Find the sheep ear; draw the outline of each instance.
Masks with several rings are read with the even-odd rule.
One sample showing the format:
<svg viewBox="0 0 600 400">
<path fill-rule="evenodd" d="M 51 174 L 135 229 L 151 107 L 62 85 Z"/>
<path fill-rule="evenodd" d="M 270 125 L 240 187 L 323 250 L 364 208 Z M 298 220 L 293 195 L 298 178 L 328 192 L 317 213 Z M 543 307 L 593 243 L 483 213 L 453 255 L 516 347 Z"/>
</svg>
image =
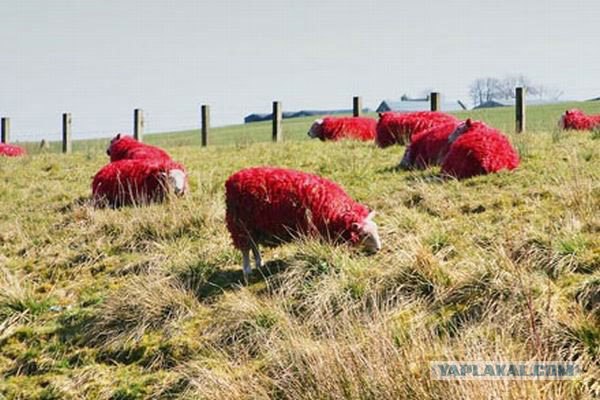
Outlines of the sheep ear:
<svg viewBox="0 0 600 400">
<path fill-rule="evenodd" d="M 379 112 L 378 115 L 380 118 L 382 117 L 384 113 L 383 112 Z"/>
<path fill-rule="evenodd" d="M 121 137 L 121 133 L 119 133 L 115 136 L 115 140 L 119 140 Z"/>
<path fill-rule="evenodd" d="M 371 210 L 367 217 L 367 220 L 372 220 L 376 215 L 376 211 L 372 210 L 372 212 Z"/>
<path fill-rule="evenodd" d="M 351 223 L 353 224 L 351 225 L 353 229 L 357 229 L 357 230 L 362 226 L 358 223 L 354 222 L 355 223 Z"/>
<path fill-rule="evenodd" d="M 472 120 L 469 118 L 468 118 L 465 123 L 467 127 L 471 127 L 472 125 Z"/>
</svg>

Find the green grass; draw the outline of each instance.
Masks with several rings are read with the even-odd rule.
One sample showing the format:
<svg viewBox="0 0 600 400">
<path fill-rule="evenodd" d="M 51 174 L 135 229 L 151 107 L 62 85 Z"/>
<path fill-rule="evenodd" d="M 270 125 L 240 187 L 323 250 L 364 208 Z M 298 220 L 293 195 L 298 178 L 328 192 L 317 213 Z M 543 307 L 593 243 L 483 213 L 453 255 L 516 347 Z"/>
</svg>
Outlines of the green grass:
<svg viewBox="0 0 600 400">
<path fill-rule="evenodd" d="M 527 106 L 527 130 L 534 132 L 540 131 L 547 132 L 551 132 L 557 130 L 557 125 L 560 117 L 567 109 L 578 108 L 587 113 L 594 114 L 600 114 L 600 102 L 595 101 L 591 102 L 572 102 L 560 103 L 549 105 Z M 463 119 L 468 117 L 484 121 L 501 130 L 508 133 L 514 132 L 515 128 L 515 112 L 513 107 L 502 107 L 500 108 L 474 110 L 456 113 L 456 115 Z"/>
<path fill-rule="evenodd" d="M 286 121 L 284 132 L 289 141 L 279 144 L 254 142 L 269 141 L 270 124 L 214 129 L 213 143 L 231 144 L 200 149 L 197 132 L 147 136 L 148 141 L 163 146 L 190 171 L 191 195 L 177 201 L 140 208 L 94 209 L 89 203 L 91 177 L 107 160 L 104 141 L 75 143 L 74 155 L 36 154 L 23 159 L 0 159 L 0 398 L 17 399 L 85 398 L 106 399 L 178 398 L 191 399 L 299 399 L 476 398 L 589 399 L 599 396 L 600 322 L 598 287 L 600 280 L 600 142 L 591 132 L 556 132 L 553 127 L 564 106 L 529 108 L 530 133 L 510 136 L 524 158 L 518 170 L 460 181 L 438 179 L 436 170 L 405 172 L 395 170 L 404 150 L 401 146 L 381 150 L 368 143 L 301 141 L 312 119 Z M 355 249 L 307 239 L 264 251 L 265 268 L 254 272 L 247 287 L 242 287 L 241 255 L 232 248 L 224 222 L 223 182 L 231 173 L 243 167 L 266 164 L 284 166 L 317 173 L 341 183 L 353 197 L 376 210 L 384 249 L 371 257 Z M 568 382 L 443 382 L 430 380 L 429 360 L 578 360 L 585 371 L 581 379 Z M 468 113 L 511 132 L 511 109 Z"/>
<path fill-rule="evenodd" d="M 267 142 L 271 141 L 271 134 L 272 125 L 271 121 L 212 128 L 210 132 L 209 146 L 235 145 L 240 146 L 254 143 Z M 199 130 L 163 133 L 152 133 L 144 135 L 144 141 L 148 143 L 166 147 L 193 146 L 200 147 L 201 141 Z M 284 134 L 284 141 L 295 141 L 308 139 L 307 133 L 308 129 L 316 117 L 306 118 L 285 119 L 283 123 Z M 110 139 L 92 139 L 88 140 L 73 140 L 73 151 L 88 153 L 104 152 Z M 61 142 L 49 142 L 49 148 L 44 152 L 57 153 L 61 151 Z M 30 153 L 40 153 L 39 143 L 30 143 L 23 143 Z"/>
</svg>

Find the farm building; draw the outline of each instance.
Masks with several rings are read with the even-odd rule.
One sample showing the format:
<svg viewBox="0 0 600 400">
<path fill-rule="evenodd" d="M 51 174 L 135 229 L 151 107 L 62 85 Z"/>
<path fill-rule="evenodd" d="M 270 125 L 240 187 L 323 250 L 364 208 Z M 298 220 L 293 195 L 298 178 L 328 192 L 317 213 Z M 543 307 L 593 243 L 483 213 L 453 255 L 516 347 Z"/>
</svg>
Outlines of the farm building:
<svg viewBox="0 0 600 400">
<path fill-rule="evenodd" d="M 428 99 L 406 100 L 400 99 L 402 100 L 385 100 L 380 103 L 376 110 L 378 112 L 387 112 L 391 111 L 398 112 L 405 112 L 426 111 L 430 111 L 430 103 Z M 447 112 L 458 111 L 465 109 L 458 101 L 442 101 L 441 110 Z"/>
<path fill-rule="evenodd" d="M 473 109 L 493 108 L 500 107 L 505 107 L 510 105 L 505 103 L 507 102 L 502 103 L 498 101 L 493 100 L 489 100 L 474 107 Z M 514 106 L 514 101 L 513 104 Z"/>
<path fill-rule="evenodd" d="M 476 106 L 472 109 L 498 108 L 497 107 L 515 107 L 515 102 L 514 98 L 509 100 L 490 100 Z M 526 101 L 527 105 L 548 105 L 560 102 L 553 100 L 533 99 L 527 99 Z"/>
<path fill-rule="evenodd" d="M 345 109 L 343 110 L 304 110 L 292 112 L 282 112 L 282 118 L 284 119 L 304 117 L 308 116 L 331 115 L 348 114 L 352 114 L 353 110 L 349 109 Z M 248 115 L 244 119 L 244 123 L 258 122 L 272 120 L 272 113 L 264 114 L 253 113 Z M 368 108 L 363 108 L 362 113 L 368 113 L 373 111 Z"/>
</svg>

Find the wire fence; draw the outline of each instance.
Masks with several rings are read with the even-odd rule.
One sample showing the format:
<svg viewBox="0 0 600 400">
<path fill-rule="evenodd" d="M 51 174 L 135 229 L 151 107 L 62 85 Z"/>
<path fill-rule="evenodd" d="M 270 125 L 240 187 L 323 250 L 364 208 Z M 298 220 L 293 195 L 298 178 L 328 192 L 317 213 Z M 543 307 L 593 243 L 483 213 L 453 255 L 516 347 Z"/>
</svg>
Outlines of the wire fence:
<svg viewBox="0 0 600 400">
<path fill-rule="evenodd" d="M 81 113 L 72 113 L 73 120 L 72 125 L 75 140 L 85 140 L 109 138 L 118 133 L 133 134 L 134 122 L 132 115 L 116 118 L 112 118 L 108 121 L 101 119 L 96 115 Z M 30 117 L 10 118 L 10 141 L 19 142 L 62 141 L 61 115 L 57 115 L 50 118 L 36 117 Z M 162 111 L 158 112 L 144 109 L 144 132 L 149 133 L 157 133 L 191 131 L 200 129 L 200 120 L 199 113 L 193 118 L 189 117 L 191 113 Z M 47 129 L 40 129 L 39 126 L 49 126 L 49 119 L 54 127 Z M 172 121 L 185 121 L 181 123 L 165 123 L 165 120 Z M 90 126 L 102 126 L 102 129 L 89 129 Z"/>
<path fill-rule="evenodd" d="M 197 108 L 196 121 L 190 122 L 189 113 L 179 110 L 162 110 L 158 112 L 140 110 L 129 115 L 110 120 L 110 126 L 97 130 L 78 130 L 78 126 L 100 125 L 102 119 L 96 114 L 75 114 L 68 118 L 69 123 L 66 127 L 63 113 L 62 128 L 57 117 L 57 128 L 44 132 L 26 129 L 39 121 L 21 120 L 10 121 L 7 125 L 2 124 L 2 142 L 20 142 L 34 152 L 41 146 L 47 150 L 69 152 L 73 149 L 78 150 L 86 149 L 90 151 L 106 144 L 106 140 L 118 133 L 132 133 L 142 141 L 179 146 L 189 145 L 200 146 L 243 143 L 271 140 L 277 142 L 284 140 L 282 123 L 283 115 L 281 102 L 274 101 L 270 120 L 262 124 L 244 124 L 229 126 L 225 129 L 211 126 L 210 108 L 206 105 Z M 503 128 L 513 129 L 517 133 L 523 132 L 527 129 L 526 106 L 526 91 L 522 88 L 515 88 L 516 102 L 512 122 L 508 118 L 502 121 Z M 442 105 L 440 92 L 432 92 L 429 97 L 429 110 L 438 111 Z M 180 115 L 187 123 L 165 126 L 161 124 L 167 114 L 172 119 L 173 115 Z M 361 97 L 355 96 L 352 100 L 352 115 L 359 116 L 363 111 Z M 168 140 L 159 138 L 160 134 L 152 137 L 152 133 L 164 133 L 169 132 Z M 287 130 L 285 140 L 300 138 L 299 134 L 288 135 Z M 286 129 L 293 126 L 294 122 L 286 122 Z M 265 133 L 271 123 L 271 136 Z M 11 127 L 19 133 L 10 134 Z M 307 121 L 302 119 L 302 124 L 306 125 Z M 301 132 L 300 126 L 294 132 Z"/>
</svg>

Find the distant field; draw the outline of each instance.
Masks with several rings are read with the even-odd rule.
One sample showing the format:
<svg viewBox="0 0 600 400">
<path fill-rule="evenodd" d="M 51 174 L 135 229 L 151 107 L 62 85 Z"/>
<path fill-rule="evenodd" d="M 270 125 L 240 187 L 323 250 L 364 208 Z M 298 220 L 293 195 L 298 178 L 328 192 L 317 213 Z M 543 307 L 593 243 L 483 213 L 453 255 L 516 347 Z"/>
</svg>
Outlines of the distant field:
<svg viewBox="0 0 600 400">
<path fill-rule="evenodd" d="M 211 131 L 209 145 L 242 145 L 259 142 L 267 142 L 271 140 L 271 121 L 214 128 Z M 551 131 L 555 129 L 560 116 L 566 109 L 579 108 L 586 112 L 600 114 L 600 102 L 575 102 L 541 106 L 528 106 L 527 122 L 528 130 L 533 131 Z M 503 131 L 509 133 L 514 132 L 514 108 L 508 107 L 481 110 L 473 110 L 453 113 L 462 119 L 471 118 L 485 121 Z M 200 131 L 196 130 L 186 131 L 145 134 L 144 140 L 149 143 L 164 146 L 176 147 L 181 146 L 200 146 Z M 306 134 L 311 124 L 317 117 L 306 117 L 306 118 L 284 119 L 283 124 L 283 135 L 285 141 L 307 140 L 308 138 Z M 78 140 L 73 141 L 73 150 L 77 152 L 90 152 L 105 151 L 108 139 Z M 34 153 L 39 152 L 39 143 L 24 143 L 29 151 Z M 59 152 L 61 148 L 60 142 L 52 142 L 49 152 Z M 78 132 L 74 132 L 75 138 Z M 375 118 L 377 114 L 372 114 Z"/>
<path fill-rule="evenodd" d="M 527 129 L 532 132 L 549 131 L 556 130 L 558 121 L 560 117 L 567 109 L 578 108 L 587 113 L 596 114 L 600 114 L 600 101 L 594 101 L 592 102 L 574 102 L 537 106 L 531 106 L 527 107 Z M 491 109 L 475 110 L 454 113 L 461 118 L 468 118 L 468 117 L 485 121 L 491 125 L 507 133 L 513 133 L 515 128 L 515 112 L 513 107 L 503 107 Z"/>
<path fill-rule="evenodd" d="M 285 121 L 285 143 L 252 143 L 271 140 L 269 122 L 215 129 L 211 140 L 216 146 L 200 149 L 198 131 L 146 136 L 149 142 L 164 145 L 190 172 L 191 191 L 187 197 L 162 205 L 97 210 L 89 203 L 91 178 L 106 161 L 106 140 L 74 143 L 74 155 L 41 154 L 19 159 L 0 159 L 0 399 L 205 399 L 210 400 L 285 399 L 591 399 L 600 397 L 600 137 L 597 132 L 555 132 L 555 123 L 564 108 L 575 106 L 600 114 L 600 102 L 529 108 L 529 133 L 512 135 L 512 109 L 499 109 L 459 114 L 485 120 L 507 132 L 523 159 L 518 170 L 461 181 L 440 179 L 437 169 L 409 172 L 396 170 L 405 147 L 376 148 L 372 143 L 306 141 L 305 133 L 313 118 Z M 319 174 L 341 183 L 352 196 L 375 210 L 384 249 L 371 257 L 355 249 L 306 239 L 264 251 L 265 266 L 253 274 L 247 288 L 242 286 L 241 254 L 233 248 L 225 224 L 224 181 L 234 170 L 260 164 L 285 166 Z M 435 360 L 571 360 L 579 362 L 584 374 L 572 382 L 447 382 L 431 380 L 428 363 Z"/>
</svg>

